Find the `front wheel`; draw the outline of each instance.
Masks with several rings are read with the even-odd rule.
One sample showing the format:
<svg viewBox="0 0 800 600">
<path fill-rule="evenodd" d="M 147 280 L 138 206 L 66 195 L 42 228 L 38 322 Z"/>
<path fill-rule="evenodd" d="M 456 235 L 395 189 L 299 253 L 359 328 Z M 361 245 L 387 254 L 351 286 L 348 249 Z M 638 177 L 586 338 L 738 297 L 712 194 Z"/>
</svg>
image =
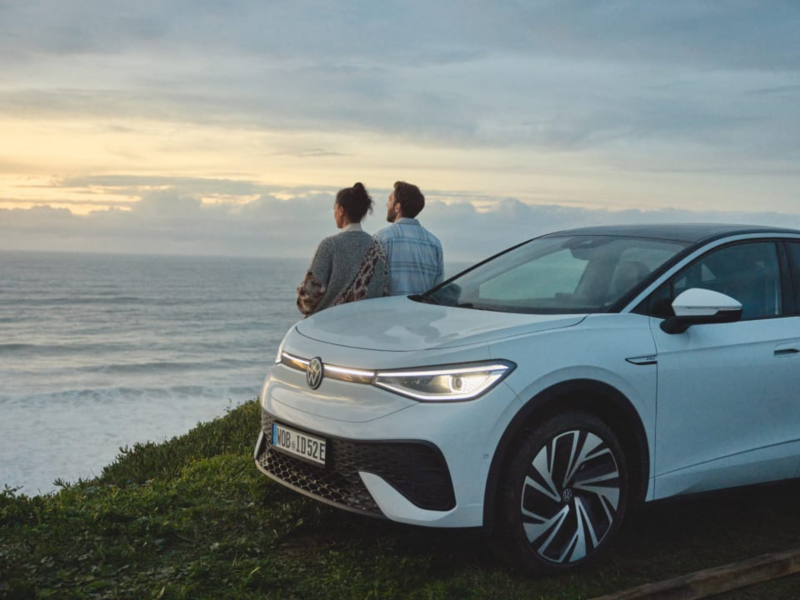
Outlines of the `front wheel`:
<svg viewBox="0 0 800 600">
<path fill-rule="evenodd" d="M 498 503 L 498 541 L 505 557 L 534 570 L 563 571 L 584 565 L 593 560 L 608 546 L 626 513 L 628 492 L 628 477 L 624 455 L 613 431 L 601 420 L 587 413 L 571 412 L 553 417 L 532 430 L 509 455 L 509 464 L 500 483 Z"/>
</svg>

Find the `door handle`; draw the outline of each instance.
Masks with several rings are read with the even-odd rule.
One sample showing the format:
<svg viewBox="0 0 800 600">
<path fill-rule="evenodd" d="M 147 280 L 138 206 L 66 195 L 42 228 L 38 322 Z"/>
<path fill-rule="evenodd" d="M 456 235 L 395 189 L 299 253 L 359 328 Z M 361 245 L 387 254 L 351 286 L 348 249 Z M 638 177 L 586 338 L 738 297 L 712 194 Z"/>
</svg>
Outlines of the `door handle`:
<svg viewBox="0 0 800 600">
<path fill-rule="evenodd" d="M 793 344 L 786 344 L 777 346 L 774 352 L 774 357 L 786 357 L 795 355 L 800 354 L 800 348 Z"/>
</svg>

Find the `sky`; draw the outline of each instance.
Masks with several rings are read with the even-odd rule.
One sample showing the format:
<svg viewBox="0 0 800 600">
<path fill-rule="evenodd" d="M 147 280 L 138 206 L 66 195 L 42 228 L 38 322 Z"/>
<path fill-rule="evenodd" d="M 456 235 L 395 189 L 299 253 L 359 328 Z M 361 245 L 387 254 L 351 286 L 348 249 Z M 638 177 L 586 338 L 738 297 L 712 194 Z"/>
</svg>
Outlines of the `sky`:
<svg viewBox="0 0 800 600">
<path fill-rule="evenodd" d="M 0 0 L 0 250 L 23 250 L 307 257 L 322 237 L 336 233 L 331 208 L 336 191 L 361 180 L 375 198 L 375 213 L 363 222 L 369 232 L 385 226 L 385 200 L 395 180 L 417 183 L 428 202 L 419 220 L 442 240 L 447 258 L 473 261 L 541 233 L 590 224 L 703 221 L 800 226 L 800 2 L 757 0 L 590 1 L 430 0 L 333 1 L 279 0 L 102 0 Z"/>
</svg>

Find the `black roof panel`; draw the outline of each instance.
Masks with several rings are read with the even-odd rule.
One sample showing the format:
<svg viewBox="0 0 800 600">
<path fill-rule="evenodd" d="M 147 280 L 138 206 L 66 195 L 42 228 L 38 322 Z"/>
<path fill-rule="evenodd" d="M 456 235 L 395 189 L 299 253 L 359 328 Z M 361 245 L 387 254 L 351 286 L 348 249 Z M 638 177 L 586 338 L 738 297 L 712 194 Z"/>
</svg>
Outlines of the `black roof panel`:
<svg viewBox="0 0 800 600">
<path fill-rule="evenodd" d="M 655 224 L 607 226 L 597 226 L 559 231 L 547 235 L 584 235 L 636 237 L 670 240 L 692 243 L 697 243 L 709 238 L 729 236 L 752 233 L 774 234 L 781 233 L 800 234 L 800 230 L 773 227 L 707 223 L 677 223 L 673 224 Z"/>
</svg>

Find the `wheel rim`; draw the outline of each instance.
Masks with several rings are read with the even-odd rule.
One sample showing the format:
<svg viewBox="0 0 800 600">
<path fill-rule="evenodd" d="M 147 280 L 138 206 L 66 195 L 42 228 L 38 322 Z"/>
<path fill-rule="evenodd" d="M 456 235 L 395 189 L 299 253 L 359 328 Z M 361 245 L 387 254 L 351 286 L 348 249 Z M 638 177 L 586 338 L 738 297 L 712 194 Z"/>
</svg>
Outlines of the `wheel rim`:
<svg viewBox="0 0 800 600">
<path fill-rule="evenodd" d="M 615 522 L 620 501 L 621 481 L 616 458 L 606 442 L 594 433 L 582 430 L 573 430 L 558 435 L 543 446 L 537 453 L 527 470 L 521 496 L 522 525 L 526 536 L 533 550 L 545 560 L 559 564 L 574 563 L 587 557 L 601 544 Z"/>
</svg>

